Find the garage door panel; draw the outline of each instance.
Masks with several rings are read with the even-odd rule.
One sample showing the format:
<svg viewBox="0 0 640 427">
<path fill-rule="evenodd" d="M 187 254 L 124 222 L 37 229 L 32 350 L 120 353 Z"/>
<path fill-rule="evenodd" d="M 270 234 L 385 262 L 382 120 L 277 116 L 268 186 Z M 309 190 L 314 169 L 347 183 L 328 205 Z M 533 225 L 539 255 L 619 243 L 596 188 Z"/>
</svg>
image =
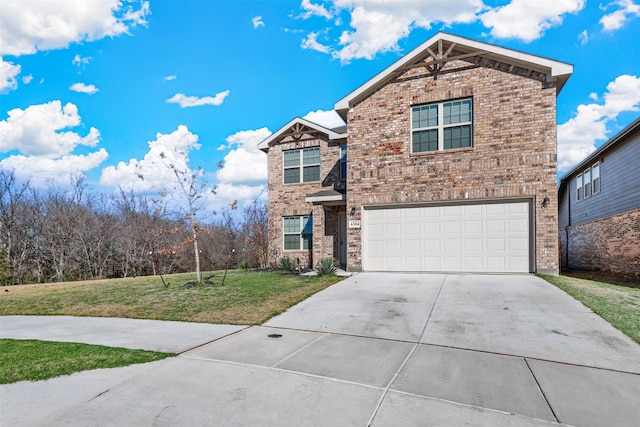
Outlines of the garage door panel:
<svg viewBox="0 0 640 427">
<path fill-rule="evenodd" d="M 422 259 L 422 263 L 423 271 L 443 271 L 444 269 L 442 266 L 440 257 L 425 257 Z"/>
<path fill-rule="evenodd" d="M 508 227 L 507 229 L 508 233 L 527 233 L 528 231 L 528 225 L 522 218 L 519 218 L 515 219 L 510 219 L 508 222 Z"/>
<path fill-rule="evenodd" d="M 510 257 L 510 270 L 521 271 L 529 268 L 529 260 L 528 256 L 524 256 L 518 257 L 512 256 L 514 257 Z"/>
<path fill-rule="evenodd" d="M 482 232 L 482 221 L 480 220 L 465 220 L 463 224 L 463 231 L 465 235 L 472 234 L 481 234 Z"/>
<path fill-rule="evenodd" d="M 528 253 L 529 249 L 529 243 L 528 238 L 524 237 L 519 237 L 521 238 L 510 238 L 508 239 L 509 247 L 509 251 L 514 252 L 518 251 L 521 252 Z"/>
<path fill-rule="evenodd" d="M 422 246 L 423 252 L 428 253 L 432 253 L 439 254 L 441 251 L 441 240 L 437 239 L 425 239 Z"/>
<path fill-rule="evenodd" d="M 444 251 L 447 252 L 460 252 L 461 248 L 461 239 L 451 239 L 445 238 L 444 241 Z"/>
<path fill-rule="evenodd" d="M 464 248 L 465 252 L 469 253 L 472 252 L 482 252 L 483 248 L 483 239 L 479 238 L 465 238 L 464 241 Z"/>
<path fill-rule="evenodd" d="M 463 212 L 465 216 L 474 215 L 481 215 L 482 213 L 482 205 L 465 205 L 467 206 L 463 206 Z"/>
<path fill-rule="evenodd" d="M 468 256 L 464 258 L 464 269 L 470 271 L 480 271 L 484 269 L 484 257 L 482 256 Z"/>
<path fill-rule="evenodd" d="M 367 231 L 367 232 L 370 237 L 383 236 L 385 235 L 384 228 L 384 224 L 377 224 L 372 222 L 368 224 Z"/>
<path fill-rule="evenodd" d="M 503 253 L 508 250 L 507 241 L 505 238 L 486 238 L 486 244 L 485 248 L 486 252 L 491 253 Z"/>
<path fill-rule="evenodd" d="M 505 258 L 501 256 L 486 256 L 486 267 L 488 271 L 497 272 L 505 272 L 507 271 L 506 267 Z"/>
<path fill-rule="evenodd" d="M 386 224 L 385 229 L 385 233 L 387 236 L 392 235 L 399 236 L 402 234 L 403 224 L 401 223 L 391 223 L 391 222 Z"/>
<path fill-rule="evenodd" d="M 444 267 L 445 271 L 462 271 L 462 261 L 460 257 L 458 256 L 445 256 L 444 258 L 443 256 L 444 263 Z"/>
<path fill-rule="evenodd" d="M 489 204 L 487 205 L 483 205 L 485 210 L 486 215 L 492 215 L 503 216 L 505 213 L 505 205 L 503 204 Z"/>
<path fill-rule="evenodd" d="M 418 254 L 421 252 L 422 248 L 422 241 L 419 239 L 413 238 L 415 239 L 408 239 L 404 240 L 404 251 L 409 253 L 413 252 Z"/>
<path fill-rule="evenodd" d="M 487 219 L 489 220 L 485 220 L 485 231 L 488 233 L 504 233 L 505 231 L 505 220 L 503 219 Z"/>
<path fill-rule="evenodd" d="M 363 270 L 409 271 L 530 272 L 530 225 L 529 216 L 530 206 L 528 202 L 510 202 L 504 203 L 445 206 L 432 206 L 379 209 L 365 209 L 363 220 Z"/>
<path fill-rule="evenodd" d="M 441 229 L 443 233 L 448 234 L 460 234 L 462 229 L 460 221 L 445 220 L 442 224 L 442 228 Z"/>
</svg>

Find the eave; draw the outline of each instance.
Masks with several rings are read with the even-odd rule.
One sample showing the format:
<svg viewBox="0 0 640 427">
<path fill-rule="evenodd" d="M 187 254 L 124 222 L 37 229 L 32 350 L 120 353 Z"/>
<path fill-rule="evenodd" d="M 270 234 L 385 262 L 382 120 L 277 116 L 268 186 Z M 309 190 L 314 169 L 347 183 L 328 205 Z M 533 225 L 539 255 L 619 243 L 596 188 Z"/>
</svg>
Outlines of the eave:
<svg viewBox="0 0 640 427">
<path fill-rule="evenodd" d="M 307 134 L 322 134 L 329 140 L 335 140 L 346 139 L 346 127 L 342 127 L 335 129 L 329 129 L 320 125 L 300 117 L 296 117 L 270 136 L 258 144 L 258 148 L 264 152 L 268 152 L 269 148 L 278 143 L 284 138 L 291 137 L 295 139 Z M 344 132 L 340 132 L 336 130 L 344 130 Z"/>
<path fill-rule="evenodd" d="M 442 68 L 446 62 L 457 60 L 471 61 L 474 57 L 497 61 L 537 72 L 546 75 L 546 83 L 555 85 L 557 95 L 573 72 L 573 65 L 534 55 L 485 43 L 446 33 L 440 32 L 407 54 L 339 101 L 333 107 L 345 120 L 348 110 L 403 73 L 413 68 L 424 67 L 436 77 L 438 69 Z M 452 55 L 455 48 L 456 55 Z"/>
</svg>

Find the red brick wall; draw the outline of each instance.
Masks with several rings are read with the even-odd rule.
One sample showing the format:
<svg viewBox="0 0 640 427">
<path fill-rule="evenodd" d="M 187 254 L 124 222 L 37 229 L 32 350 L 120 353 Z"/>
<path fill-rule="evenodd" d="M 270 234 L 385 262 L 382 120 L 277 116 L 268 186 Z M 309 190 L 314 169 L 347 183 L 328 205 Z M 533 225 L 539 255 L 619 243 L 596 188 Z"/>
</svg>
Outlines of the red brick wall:
<svg viewBox="0 0 640 427">
<path fill-rule="evenodd" d="M 334 256 L 334 237 L 325 233 L 325 211 L 321 205 L 313 205 L 304 200 L 307 196 L 316 192 L 345 185 L 340 181 L 339 172 L 340 146 L 338 142 L 330 142 L 316 136 L 304 135 L 301 139 L 295 140 L 288 138 L 270 148 L 268 155 L 268 176 L 269 198 L 268 210 L 269 250 L 269 262 L 275 264 L 279 258 L 288 256 L 295 262 L 299 261 L 302 267 L 313 267 L 321 258 Z M 320 147 L 321 168 L 320 181 L 315 182 L 283 184 L 283 151 L 310 147 Z M 304 250 L 284 250 L 283 235 L 283 216 L 313 215 L 313 246 L 312 251 Z M 329 220 L 338 215 L 330 208 Z M 330 221 L 329 228 L 333 226 Z"/>
<path fill-rule="evenodd" d="M 640 273 L 640 209 L 635 210 L 590 222 L 568 227 L 563 250 L 567 255 L 567 267 L 577 269 Z"/>
<path fill-rule="evenodd" d="M 449 71 L 435 78 L 421 75 L 425 70 L 416 69 L 413 74 L 388 84 L 352 108 L 348 115 L 348 172 L 347 213 L 354 207 L 357 216 L 349 219 L 360 219 L 362 205 L 454 200 L 466 199 L 473 200 L 530 197 L 535 201 L 535 267 L 537 272 L 558 273 L 556 161 L 556 88 L 545 88 L 537 75 L 531 76 L 483 67 L 469 69 L 469 64 L 461 61 L 448 63 Z M 411 106 L 467 97 L 473 97 L 474 147 L 439 152 L 411 153 Z M 359 270 L 362 264 L 362 237 L 360 229 L 348 229 L 348 270 Z M 552 202 L 545 210 L 540 203 L 545 196 Z"/>
</svg>

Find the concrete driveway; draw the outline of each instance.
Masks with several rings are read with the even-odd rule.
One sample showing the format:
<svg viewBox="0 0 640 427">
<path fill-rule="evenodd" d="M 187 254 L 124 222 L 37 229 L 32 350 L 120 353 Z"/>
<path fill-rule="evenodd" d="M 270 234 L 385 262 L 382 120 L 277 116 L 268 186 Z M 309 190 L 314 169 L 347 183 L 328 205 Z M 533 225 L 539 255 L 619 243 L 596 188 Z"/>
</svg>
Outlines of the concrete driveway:
<svg viewBox="0 0 640 427">
<path fill-rule="evenodd" d="M 262 325 L 250 328 L 215 325 L 191 325 L 197 333 L 176 348 L 192 348 L 173 359 L 125 368 L 91 371 L 35 383 L 22 383 L 0 386 L 0 425 L 137 425 L 283 425 L 358 426 L 439 425 L 536 426 L 564 424 L 583 426 L 637 426 L 640 415 L 640 346 L 558 289 L 536 277 L 527 275 L 446 275 L 361 273 L 328 288 Z M 104 319 L 0 317 L 0 337 L 53 339 L 83 329 L 82 337 L 91 337 L 91 322 L 101 323 Z M 173 322 L 152 322 L 141 329 L 123 327 L 127 320 L 116 328 L 125 347 L 155 347 L 180 335 L 186 335 L 190 325 Z M 51 321 L 58 322 L 55 328 L 46 326 Z"/>
</svg>

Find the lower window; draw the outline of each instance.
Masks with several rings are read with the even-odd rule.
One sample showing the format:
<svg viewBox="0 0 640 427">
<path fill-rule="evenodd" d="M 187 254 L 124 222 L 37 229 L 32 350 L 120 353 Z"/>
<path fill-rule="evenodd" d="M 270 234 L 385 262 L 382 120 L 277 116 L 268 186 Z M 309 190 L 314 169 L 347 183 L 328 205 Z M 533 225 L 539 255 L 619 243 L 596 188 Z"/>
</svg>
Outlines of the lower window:
<svg viewBox="0 0 640 427">
<path fill-rule="evenodd" d="M 307 250 L 311 249 L 312 243 L 312 218 L 311 214 L 306 216 L 291 216 L 283 218 L 284 242 L 284 250 Z"/>
</svg>

